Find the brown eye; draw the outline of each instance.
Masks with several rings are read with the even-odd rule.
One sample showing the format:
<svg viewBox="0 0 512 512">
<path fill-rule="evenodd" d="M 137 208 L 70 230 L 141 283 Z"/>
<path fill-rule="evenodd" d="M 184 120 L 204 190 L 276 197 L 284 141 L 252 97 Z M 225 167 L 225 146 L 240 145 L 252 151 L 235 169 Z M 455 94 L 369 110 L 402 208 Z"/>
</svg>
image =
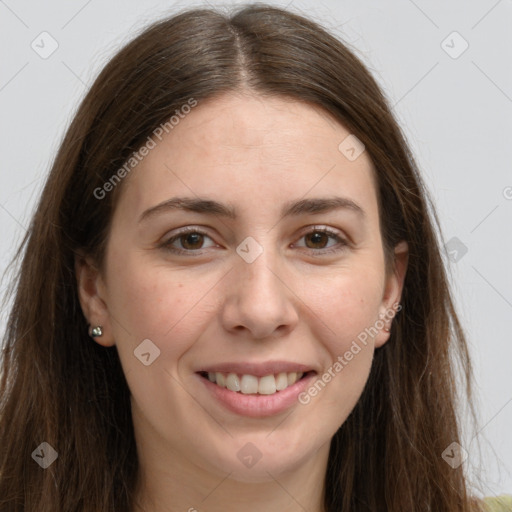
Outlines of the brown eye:
<svg viewBox="0 0 512 512">
<path fill-rule="evenodd" d="M 330 237 L 327 233 L 319 231 L 315 231 L 305 235 L 306 243 L 306 247 L 314 249 L 323 249 L 328 243 Z M 312 245 L 308 245 L 308 241 L 310 241 Z"/>
<path fill-rule="evenodd" d="M 160 247 L 168 251 L 181 255 L 198 256 L 202 254 L 201 249 L 205 249 L 215 247 L 215 243 L 208 234 L 197 229 L 189 229 L 177 234 L 160 244 Z M 305 234 L 300 238 L 305 240 L 305 245 L 296 244 L 296 247 L 302 247 L 310 250 L 312 254 L 320 256 L 329 253 L 334 253 L 339 252 L 346 248 L 349 244 L 336 232 L 327 228 L 317 228 Z M 209 243 L 206 241 L 210 239 L 210 245 L 204 245 Z"/>
<path fill-rule="evenodd" d="M 321 256 L 330 253 L 336 253 L 346 249 L 349 244 L 338 232 L 324 227 L 316 228 L 301 236 L 301 240 L 304 239 L 304 245 L 300 244 L 293 244 L 297 247 L 305 248 L 310 250 L 310 253 L 316 256 Z"/>
<path fill-rule="evenodd" d="M 160 244 L 160 247 L 177 254 L 192 254 L 196 253 L 200 254 L 199 250 L 215 246 L 213 239 L 205 233 L 197 229 L 190 229 L 177 234 Z M 210 245 L 205 245 L 206 241 L 210 239 Z"/>
<path fill-rule="evenodd" d="M 204 241 L 204 235 L 196 232 L 187 233 L 179 237 L 179 239 L 183 248 L 192 250 L 195 249 L 200 249 Z"/>
</svg>

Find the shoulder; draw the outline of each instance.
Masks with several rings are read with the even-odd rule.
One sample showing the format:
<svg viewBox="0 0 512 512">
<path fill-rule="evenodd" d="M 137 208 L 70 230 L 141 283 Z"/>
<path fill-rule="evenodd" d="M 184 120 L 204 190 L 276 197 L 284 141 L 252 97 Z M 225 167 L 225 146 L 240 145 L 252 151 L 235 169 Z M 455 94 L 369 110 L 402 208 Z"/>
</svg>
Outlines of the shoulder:
<svg viewBox="0 0 512 512">
<path fill-rule="evenodd" d="M 496 497 L 489 497 L 484 499 L 484 503 L 488 512 L 512 512 L 512 495 L 503 495 Z"/>
</svg>

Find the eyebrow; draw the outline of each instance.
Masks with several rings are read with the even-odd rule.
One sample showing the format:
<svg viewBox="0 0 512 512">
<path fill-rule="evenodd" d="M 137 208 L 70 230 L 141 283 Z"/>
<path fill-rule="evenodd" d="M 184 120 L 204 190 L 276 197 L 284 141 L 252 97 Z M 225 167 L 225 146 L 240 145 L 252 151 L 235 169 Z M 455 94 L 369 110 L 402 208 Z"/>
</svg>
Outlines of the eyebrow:
<svg viewBox="0 0 512 512">
<path fill-rule="evenodd" d="M 157 215 L 171 211 L 180 210 L 215 216 L 219 216 L 235 220 L 237 217 L 236 209 L 230 205 L 226 205 L 216 201 L 204 198 L 174 197 L 144 211 L 139 219 L 139 223 Z M 303 199 L 295 201 L 290 201 L 284 204 L 281 213 L 282 218 L 310 214 L 320 214 L 335 210 L 340 210 L 344 209 L 354 212 L 364 219 L 366 213 L 359 205 L 349 198 L 341 197 L 331 197 L 329 198 L 321 198 Z"/>
</svg>

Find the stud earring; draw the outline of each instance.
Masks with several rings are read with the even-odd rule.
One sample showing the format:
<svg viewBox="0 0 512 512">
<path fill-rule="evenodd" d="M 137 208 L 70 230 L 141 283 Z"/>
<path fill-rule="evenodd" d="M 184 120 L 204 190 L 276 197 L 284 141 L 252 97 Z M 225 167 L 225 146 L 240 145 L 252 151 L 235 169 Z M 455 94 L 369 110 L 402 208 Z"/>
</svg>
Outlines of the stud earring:
<svg viewBox="0 0 512 512">
<path fill-rule="evenodd" d="M 94 327 L 90 326 L 89 329 L 89 336 L 91 336 L 93 338 L 100 337 L 103 335 L 102 326 L 96 326 Z"/>
</svg>

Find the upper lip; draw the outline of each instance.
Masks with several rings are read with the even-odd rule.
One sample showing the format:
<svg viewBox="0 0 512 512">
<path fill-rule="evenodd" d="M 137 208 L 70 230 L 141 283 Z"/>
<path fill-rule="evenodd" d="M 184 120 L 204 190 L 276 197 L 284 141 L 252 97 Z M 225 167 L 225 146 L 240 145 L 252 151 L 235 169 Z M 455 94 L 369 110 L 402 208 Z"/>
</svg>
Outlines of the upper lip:
<svg viewBox="0 0 512 512">
<path fill-rule="evenodd" d="M 238 362 L 227 362 L 207 365 L 198 369 L 197 372 L 226 373 L 242 374 L 252 375 L 256 377 L 262 377 L 267 375 L 283 373 L 301 372 L 305 373 L 314 370 L 309 366 L 298 363 L 286 361 L 269 361 L 264 363 Z"/>
</svg>

